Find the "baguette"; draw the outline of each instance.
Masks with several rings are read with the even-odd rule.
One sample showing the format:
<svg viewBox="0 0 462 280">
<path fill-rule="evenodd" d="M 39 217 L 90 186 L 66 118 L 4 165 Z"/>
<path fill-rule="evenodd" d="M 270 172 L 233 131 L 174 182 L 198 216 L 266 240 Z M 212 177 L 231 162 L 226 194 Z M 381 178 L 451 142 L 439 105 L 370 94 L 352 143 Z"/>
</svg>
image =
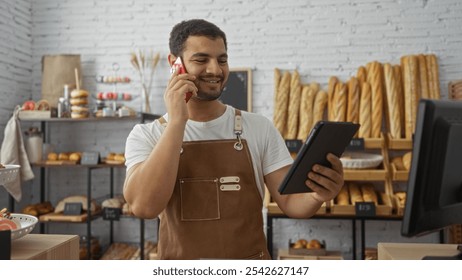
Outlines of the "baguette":
<svg viewBox="0 0 462 280">
<path fill-rule="evenodd" d="M 398 97 L 396 81 L 395 81 L 393 68 L 390 64 L 386 63 L 384 66 L 384 75 L 385 79 L 388 115 L 389 131 L 392 138 L 396 139 L 400 138 L 401 134 L 401 122 Z"/>
<path fill-rule="evenodd" d="M 302 89 L 301 98 L 299 118 L 299 125 L 297 139 L 304 141 L 307 137 L 313 125 L 314 105 L 315 93 L 311 86 L 304 85 Z"/>
<path fill-rule="evenodd" d="M 292 75 L 290 87 L 289 103 L 288 108 L 287 132 L 285 135 L 285 139 L 294 139 L 297 137 L 298 123 L 300 106 L 301 92 L 300 77 L 298 71 L 295 70 Z"/>
<path fill-rule="evenodd" d="M 274 72 L 274 106 L 276 106 L 278 98 L 279 90 L 279 85 L 281 81 L 281 73 L 279 69 L 275 67 Z"/>
<path fill-rule="evenodd" d="M 286 128 L 287 118 L 287 114 L 289 99 L 290 84 L 291 76 L 290 72 L 285 72 L 282 77 L 279 85 L 277 97 L 277 101 L 275 107 L 274 119 L 273 119 L 275 126 L 283 136 Z"/>
<path fill-rule="evenodd" d="M 438 64 L 436 55 L 432 54 L 425 56 L 427 64 L 427 68 L 428 74 L 430 97 L 433 99 L 440 99 L 441 97 L 440 89 L 439 84 L 439 75 Z"/>
<path fill-rule="evenodd" d="M 337 77 L 333 76 L 329 78 L 328 87 L 328 92 L 327 90 L 328 98 L 328 120 L 334 120 L 334 107 L 333 109 L 334 103 L 334 99 L 336 86 L 339 81 Z"/>
<path fill-rule="evenodd" d="M 358 80 L 360 88 L 362 88 L 363 84 L 367 81 L 367 71 L 365 67 L 364 66 L 360 66 L 357 71 L 357 73 L 356 77 Z"/>
<path fill-rule="evenodd" d="M 381 69 L 381 64 L 375 61 L 370 65 L 370 69 L 367 74 L 368 80 L 371 86 L 371 138 L 380 138 L 381 128 L 382 128 L 383 108 L 382 78 Z"/>
<path fill-rule="evenodd" d="M 402 58 L 403 81 L 404 83 L 405 109 L 405 135 L 407 139 L 411 139 L 413 134 L 415 130 L 415 122 L 417 111 L 417 105 L 419 97 L 418 66 L 418 61 L 416 56 L 406 56 Z"/>
<path fill-rule="evenodd" d="M 364 202 L 363 200 L 361 191 L 359 187 L 356 183 L 350 182 L 348 184 L 348 188 L 350 196 L 350 201 L 352 205 L 354 205 L 358 202 Z"/>
<path fill-rule="evenodd" d="M 420 97 L 423 98 L 427 99 L 431 98 L 429 90 L 428 77 L 428 73 L 427 64 L 425 56 L 421 54 L 417 56 L 419 70 L 420 86 Z"/>
<path fill-rule="evenodd" d="M 403 81 L 401 67 L 400 65 L 394 65 L 393 68 L 394 75 L 396 83 L 396 87 L 399 107 L 400 114 L 399 112 L 400 118 L 400 138 L 401 138 L 405 135 L 404 131 L 405 127 L 405 111 L 404 98 Z"/>
<path fill-rule="evenodd" d="M 349 202 L 350 200 L 347 186 L 344 184 L 342 188 L 340 190 L 337 196 L 336 200 L 336 204 L 341 205 L 349 205 Z"/>
<path fill-rule="evenodd" d="M 373 185 L 368 183 L 369 184 L 363 184 L 361 188 L 362 197 L 364 202 L 372 202 L 376 205 L 378 205 L 378 198 Z"/>
<path fill-rule="evenodd" d="M 313 126 L 319 121 L 323 119 L 324 113 L 325 110 L 328 103 L 328 94 L 324 91 L 321 90 L 316 94 L 314 104 L 313 113 L 313 117 L 312 126 Z"/>
<path fill-rule="evenodd" d="M 333 107 L 334 113 L 334 118 L 333 120 L 337 122 L 343 122 L 346 120 L 347 100 L 348 96 L 347 95 L 347 86 L 341 82 L 338 82 L 336 86 L 334 98 L 334 103 Z"/>
<path fill-rule="evenodd" d="M 365 82 L 362 87 L 361 91 L 360 104 L 360 109 L 359 122 L 361 126 L 359 128 L 358 136 L 362 138 L 370 138 L 371 136 L 371 108 L 372 110 L 371 103 L 371 88 L 369 83 Z"/>
<path fill-rule="evenodd" d="M 320 84 L 316 82 L 311 82 L 313 83 L 309 83 L 311 84 L 309 85 L 312 90 L 313 90 L 313 91 L 315 95 L 318 91 L 319 93 L 320 88 Z"/>
<path fill-rule="evenodd" d="M 355 123 L 359 123 L 359 117 L 360 95 L 360 91 L 358 79 L 354 77 L 353 77 L 349 80 L 348 85 L 348 93 L 347 112 L 346 121 Z"/>
</svg>

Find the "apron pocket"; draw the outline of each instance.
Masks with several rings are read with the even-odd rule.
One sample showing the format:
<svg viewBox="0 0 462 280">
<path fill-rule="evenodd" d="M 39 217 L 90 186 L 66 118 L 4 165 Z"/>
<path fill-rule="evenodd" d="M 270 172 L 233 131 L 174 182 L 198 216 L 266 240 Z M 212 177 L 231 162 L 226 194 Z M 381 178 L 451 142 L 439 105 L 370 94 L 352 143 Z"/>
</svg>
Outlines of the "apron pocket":
<svg viewBox="0 0 462 280">
<path fill-rule="evenodd" d="M 219 202 L 218 178 L 188 178 L 184 179 L 179 179 L 181 200 L 181 221 L 192 221 L 215 220 L 220 219 Z"/>
</svg>

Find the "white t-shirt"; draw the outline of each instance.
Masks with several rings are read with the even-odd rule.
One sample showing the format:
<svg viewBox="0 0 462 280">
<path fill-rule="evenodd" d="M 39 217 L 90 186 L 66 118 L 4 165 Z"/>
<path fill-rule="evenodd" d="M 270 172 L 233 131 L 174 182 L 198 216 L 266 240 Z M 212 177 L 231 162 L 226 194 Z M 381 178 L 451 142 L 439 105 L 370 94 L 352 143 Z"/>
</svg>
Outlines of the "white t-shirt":
<svg viewBox="0 0 462 280">
<path fill-rule="evenodd" d="M 243 126 L 241 139 L 246 139 L 252 159 L 257 185 L 263 198 L 264 190 L 264 176 L 285 166 L 292 164 L 293 160 L 280 134 L 269 120 L 263 116 L 253 113 L 242 111 Z M 147 158 L 158 141 L 165 127 L 157 120 L 153 122 L 145 124 L 137 124 L 130 133 L 127 139 L 125 152 L 127 171 L 136 164 L 142 162 Z M 214 140 L 221 139 L 236 139 L 234 132 L 234 108 L 228 105 L 227 106 L 225 113 L 218 118 L 207 122 L 198 122 L 190 120 L 187 121 L 185 130 L 184 141 Z M 163 116 L 168 123 L 168 113 Z"/>
</svg>

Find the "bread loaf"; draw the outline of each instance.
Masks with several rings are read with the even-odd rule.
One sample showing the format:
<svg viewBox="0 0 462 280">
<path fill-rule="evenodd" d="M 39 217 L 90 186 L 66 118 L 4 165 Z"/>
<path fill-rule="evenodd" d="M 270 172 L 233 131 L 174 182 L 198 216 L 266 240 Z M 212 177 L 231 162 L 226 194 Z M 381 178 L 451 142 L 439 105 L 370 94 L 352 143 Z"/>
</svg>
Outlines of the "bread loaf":
<svg viewBox="0 0 462 280">
<path fill-rule="evenodd" d="M 349 205 L 349 200 L 350 202 L 349 196 L 348 189 L 346 185 L 344 184 L 342 188 L 340 190 L 337 196 L 336 200 L 336 204 L 339 205 Z"/>
<path fill-rule="evenodd" d="M 346 121 L 355 123 L 359 123 L 359 117 L 360 95 L 360 91 L 359 84 L 358 80 L 354 77 L 353 77 L 349 80 L 348 85 L 348 95 L 347 110 Z"/>
<path fill-rule="evenodd" d="M 349 191 L 351 204 L 354 205 L 358 202 L 364 202 L 363 200 L 361 191 L 359 187 L 356 183 L 350 182 L 348 184 L 348 189 Z"/>
<path fill-rule="evenodd" d="M 405 166 L 404 168 L 403 158 L 400 156 L 398 157 L 394 157 L 391 162 L 392 162 L 392 163 L 398 171 L 406 170 Z"/>
<path fill-rule="evenodd" d="M 334 117 L 333 121 L 339 122 L 343 122 L 346 120 L 347 102 L 348 95 L 348 90 L 347 85 L 341 82 L 338 82 L 336 86 L 334 97 L 334 103 L 333 107 L 334 113 Z"/>
<path fill-rule="evenodd" d="M 296 139 L 297 135 L 298 126 L 299 112 L 300 106 L 301 92 L 300 77 L 298 71 L 295 70 L 292 75 L 291 79 L 288 111 L 287 132 L 284 138 L 287 139 Z"/>
<path fill-rule="evenodd" d="M 381 130 L 382 126 L 383 110 L 383 102 L 382 81 L 381 64 L 375 61 L 370 64 L 370 69 L 367 74 L 368 80 L 371 86 L 371 138 L 380 138 Z"/>
<path fill-rule="evenodd" d="M 58 203 L 54 211 L 56 213 L 62 213 L 64 210 L 66 202 L 67 203 L 81 203 L 82 205 L 82 209 L 86 211 L 88 210 L 88 208 L 87 197 L 82 195 L 77 195 L 75 196 L 70 196 L 65 198 L 58 202 Z M 90 210 L 92 213 L 96 210 L 97 206 L 94 200 L 92 200 L 90 204 Z"/>
<path fill-rule="evenodd" d="M 392 138 L 395 139 L 401 138 L 401 119 L 400 115 L 399 104 L 396 81 L 395 82 L 393 67 L 387 62 L 384 66 L 384 72 L 386 91 L 386 96 L 388 113 L 388 117 L 389 131 Z"/>
<path fill-rule="evenodd" d="M 394 204 L 392 204 L 390 196 L 384 192 L 380 192 L 380 196 L 382 204 L 383 205 L 391 206 Z"/>
<path fill-rule="evenodd" d="M 404 133 L 405 127 L 405 115 L 404 94 L 403 83 L 401 67 L 400 65 L 394 65 L 393 67 L 394 75 L 396 83 L 396 87 L 399 106 L 400 116 L 400 138 L 404 138 L 402 137 L 405 136 L 405 131 Z"/>
<path fill-rule="evenodd" d="M 360 106 L 360 117 L 359 121 L 361 126 L 359 128 L 358 136 L 362 138 L 370 138 L 371 136 L 371 112 L 372 108 L 371 103 L 371 88 L 369 83 L 365 82 L 362 87 L 361 91 Z"/>
<path fill-rule="evenodd" d="M 357 71 L 357 73 L 356 77 L 358 81 L 360 89 L 361 87 L 362 89 L 362 85 L 366 82 L 367 82 L 367 72 L 365 67 L 364 66 L 360 66 Z"/>
<path fill-rule="evenodd" d="M 431 98 L 429 90 L 428 81 L 428 72 L 426 59 L 424 55 L 421 54 L 417 56 L 419 71 L 420 91 L 420 98 L 424 98 L 427 99 Z"/>
<path fill-rule="evenodd" d="M 277 68 L 275 68 L 274 71 L 274 106 L 276 106 L 279 92 L 278 90 L 281 79 L 281 74 L 279 69 Z"/>
<path fill-rule="evenodd" d="M 304 85 L 302 90 L 299 117 L 299 125 L 297 139 L 304 141 L 307 137 L 311 129 L 313 124 L 314 106 L 315 93 L 311 86 Z"/>
<path fill-rule="evenodd" d="M 432 54 L 430 54 L 425 56 L 426 59 L 428 75 L 427 74 L 428 79 L 428 83 L 429 89 L 430 94 L 429 94 L 432 99 L 440 99 L 441 97 L 439 83 L 439 75 L 438 64 L 436 55 Z"/>
<path fill-rule="evenodd" d="M 316 82 L 311 82 L 309 86 L 313 91 L 315 95 L 318 91 L 319 93 L 320 88 L 320 84 Z"/>
<path fill-rule="evenodd" d="M 361 186 L 361 190 L 363 201 L 366 202 L 372 202 L 376 205 L 378 205 L 378 198 L 373 185 L 371 184 L 364 184 Z"/>
<path fill-rule="evenodd" d="M 410 140 L 415 130 L 415 123 L 418 99 L 419 95 L 418 68 L 418 61 L 416 56 L 403 56 L 401 60 L 403 75 L 404 90 L 405 112 L 405 137 Z"/>
<path fill-rule="evenodd" d="M 289 72 L 285 72 L 282 77 L 279 85 L 277 97 L 277 101 L 275 105 L 275 110 L 273 119 L 275 126 L 283 136 L 286 128 L 288 104 L 289 102 L 290 84 L 291 76 Z"/>
<path fill-rule="evenodd" d="M 406 170 L 410 170 L 412 158 L 412 152 L 408 152 L 404 154 L 402 160 L 403 158 L 403 164 Z"/>
<path fill-rule="evenodd" d="M 328 98 L 327 103 L 328 109 L 327 107 L 328 115 L 328 119 L 329 121 L 333 121 L 334 119 L 334 98 L 335 94 L 336 86 L 339 81 L 337 77 L 333 76 L 329 78 L 328 85 L 328 92 L 327 90 Z"/>
<path fill-rule="evenodd" d="M 313 115 L 313 119 L 312 126 L 313 126 L 319 121 L 323 119 L 324 113 L 328 103 L 328 94 L 324 91 L 321 90 L 316 94 L 314 104 Z"/>
</svg>

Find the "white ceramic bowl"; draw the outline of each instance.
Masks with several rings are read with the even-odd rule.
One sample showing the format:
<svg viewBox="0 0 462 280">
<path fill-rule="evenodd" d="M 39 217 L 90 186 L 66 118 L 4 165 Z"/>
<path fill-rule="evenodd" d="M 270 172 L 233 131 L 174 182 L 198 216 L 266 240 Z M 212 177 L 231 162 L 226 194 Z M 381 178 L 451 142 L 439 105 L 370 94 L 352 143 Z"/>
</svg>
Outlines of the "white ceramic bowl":
<svg viewBox="0 0 462 280">
<path fill-rule="evenodd" d="M 37 217 L 31 215 L 21 214 L 11 213 L 13 214 L 10 214 L 11 218 L 19 224 L 22 226 L 18 229 L 11 231 L 11 240 L 15 240 L 23 237 L 29 233 L 33 230 L 38 221 Z"/>
<path fill-rule="evenodd" d="M 345 152 L 340 159 L 344 168 L 347 169 L 370 169 L 378 167 L 382 163 L 383 159 L 383 155 L 369 153 L 359 152 Z"/>
</svg>

